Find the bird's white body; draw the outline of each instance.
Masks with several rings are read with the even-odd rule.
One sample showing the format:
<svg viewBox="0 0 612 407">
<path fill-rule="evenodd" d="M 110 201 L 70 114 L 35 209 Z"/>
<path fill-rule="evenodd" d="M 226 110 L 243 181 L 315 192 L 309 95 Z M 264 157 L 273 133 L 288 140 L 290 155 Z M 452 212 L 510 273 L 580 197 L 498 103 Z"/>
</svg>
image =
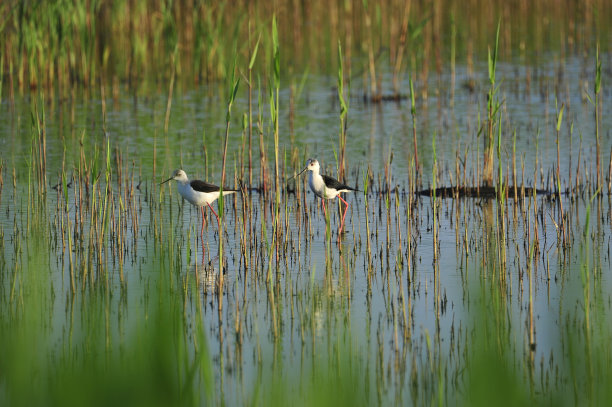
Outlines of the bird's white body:
<svg viewBox="0 0 612 407">
<path fill-rule="evenodd" d="M 186 172 L 178 168 L 173 174 L 173 176 L 162 183 L 163 184 L 171 180 L 177 181 L 179 193 L 182 197 L 193 205 L 201 208 L 202 218 L 202 223 L 201 236 L 204 228 L 204 206 L 207 205 L 216 217 L 218 223 L 219 225 L 219 217 L 210 204 L 219 198 L 221 194 L 221 190 L 218 186 L 198 180 L 189 181 Z M 223 195 L 231 194 L 238 191 L 237 190 L 227 189 L 223 189 Z"/>
<path fill-rule="evenodd" d="M 306 169 L 309 171 L 308 178 L 308 182 L 311 189 L 319 198 L 326 199 L 333 199 L 343 192 L 349 192 L 352 190 L 347 188 L 336 180 L 329 177 L 327 177 L 327 181 L 320 173 L 320 165 L 318 161 L 314 159 L 309 159 Z"/>
<path fill-rule="evenodd" d="M 176 170 L 172 179 L 177 180 L 177 187 L 178 191 L 182 197 L 193 205 L 198 207 L 202 207 L 213 202 L 219 198 L 220 194 L 219 188 L 210 184 L 207 184 L 201 181 L 190 181 L 183 170 Z M 209 192 L 197 191 L 193 186 L 194 182 L 209 188 L 199 188 L 202 189 L 209 189 Z M 223 190 L 223 196 L 237 192 L 234 190 Z M 213 191 L 214 187 L 219 190 Z"/>
<path fill-rule="evenodd" d="M 325 199 L 331 199 L 335 197 L 338 192 L 334 190 L 335 191 L 327 191 L 323 178 L 318 171 L 313 171 L 309 172 L 308 178 L 308 182 L 311 189 L 318 197 Z M 330 192 L 336 192 L 331 196 Z"/>
<path fill-rule="evenodd" d="M 179 181 L 177 187 L 179 193 L 182 197 L 193 205 L 200 207 L 212 203 L 220 197 L 220 191 L 207 192 L 203 192 L 197 191 L 192 187 L 189 181 L 183 183 Z M 237 191 L 231 190 L 224 190 L 223 193 L 224 197 L 226 195 L 235 193 Z"/>
</svg>

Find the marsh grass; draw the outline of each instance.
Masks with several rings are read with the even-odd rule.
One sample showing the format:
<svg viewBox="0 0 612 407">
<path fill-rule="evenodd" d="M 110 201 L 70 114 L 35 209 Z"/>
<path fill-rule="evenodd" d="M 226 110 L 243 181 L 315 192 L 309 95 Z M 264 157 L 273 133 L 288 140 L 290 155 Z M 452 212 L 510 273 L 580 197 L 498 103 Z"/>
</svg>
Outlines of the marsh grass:
<svg viewBox="0 0 612 407">
<path fill-rule="evenodd" d="M 501 106 L 499 99 L 497 98 L 498 86 L 496 83 L 496 70 L 499 53 L 499 36 L 501 21 L 498 21 L 493 52 L 489 47 L 488 56 L 488 66 L 489 88 L 487 96 L 487 116 L 485 137 L 483 153 L 484 153 L 482 178 L 484 186 L 493 186 L 494 163 L 495 131 L 496 124 L 501 135 L 501 114 L 500 110 Z M 497 118 L 499 113 L 499 119 Z"/>
<path fill-rule="evenodd" d="M 55 7 L 44 17 L 41 10 L 9 10 L 7 40 L 13 42 L 16 28 L 29 27 L 17 52 L 11 42 L 2 56 L 11 96 L 16 75 L 20 87 L 94 87 L 103 97 L 94 119 L 94 133 L 87 127 L 61 140 L 63 152 L 50 161 L 47 108 L 55 96 L 42 92 L 29 105 L 26 165 L 9 164 L 12 158 L 0 157 L 0 293 L 0 348 L 9 350 L 0 356 L 0 404 L 15 405 L 232 405 L 312 405 L 501 404 L 607 404 L 612 386 L 610 314 L 606 272 L 609 261 L 610 199 L 602 195 L 599 157 L 596 174 L 581 143 L 576 168 L 569 164 L 568 180 L 561 179 L 559 146 L 553 168 L 543 168 L 539 149 L 553 130 L 558 147 L 563 140 L 563 102 L 553 123 L 538 123 L 527 145 L 536 149 L 533 169 L 522 156 L 518 180 L 515 119 L 504 110 L 497 60 L 510 52 L 508 19 L 498 20 L 494 49 L 489 54 L 486 114 L 467 125 L 486 140 L 482 164 L 480 145 L 444 155 L 446 138 L 427 124 L 429 63 L 441 61 L 434 40 L 444 25 L 445 15 L 433 8 L 429 18 L 416 3 L 311 4 L 312 18 L 324 15 L 322 26 L 335 28 L 333 47 L 319 41 L 309 62 L 338 58 L 336 89 L 326 93 L 340 109 L 338 139 L 330 136 L 338 177 L 360 182 L 363 192 L 352 194 L 347 221 L 352 230 L 336 243 L 331 239 L 340 216 L 331 209 L 324 218 L 303 180 L 287 185 L 282 181 L 320 147 L 282 133 L 280 122 L 293 114 L 306 80 L 295 88 L 292 67 L 302 61 L 286 43 L 289 37 L 310 45 L 320 34 L 298 38 L 300 19 L 287 19 L 284 10 L 261 17 L 270 4 L 248 3 L 248 25 L 235 4 L 200 5 L 183 14 L 180 2 L 160 4 L 159 20 L 149 20 L 142 5 L 118 2 L 114 9 L 105 2 L 92 10 Z M 401 76 L 403 56 L 409 58 L 412 138 L 392 136 L 378 168 L 368 160 L 348 159 L 352 144 L 348 114 L 383 98 L 376 46 L 384 35 L 399 30 L 407 37 L 388 52 L 396 57 L 394 74 Z M 194 224 L 199 211 L 181 200 L 173 187 L 157 187 L 158 176 L 181 163 L 201 170 L 223 186 L 245 173 L 244 147 L 231 147 L 230 123 L 241 122 L 239 139 L 249 144 L 248 180 L 259 178 L 259 186 L 248 184 L 243 195 L 219 200 L 220 228 L 208 224 L 203 238 Z M 105 91 L 116 97 L 127 74 L 130 84 L 145 81 L 164 83 L 159 104 L 148 104 L 154 124 L 152 163 L 144 163 L 110 133 L 115 106 Z M 181 81 L 213 81 L 225 78 L 225 133 L 201 129 L 202 151 L 183 152 L 180 137 L 172 134 Z M 98 49 L 100 30 L 129 26 L 134 18 L 145 18 L 150 28 L 130 27 L 134 44 L 125 73 L 118 72 L 123 57 L 111 41 Z M 49 27 L 75 9 L 79 36 L 69 35 L 71 52 L 56 59 L 42 45 L 50 37 L 61 55 L 64 41 L 33 24 L 40 17 Z M 461 9 L 452 8 L 451 37 L 463 37 L 491 18 L 477 13 L 472 27 Z M 497 178 L 493 197 L 460 198 L 461 187 L 493 182 L 496 157 Z M 362 73 L 371 92 L 362 105 L 355 104 L 353 78 Z M 407 141 L 405 173 L 393 170 L 395 140 Z M 601 120 L 601 60 L 596 49 L 595 125 Z M 366 38 L 367 69 L 357 72 L 355 42 Z M 453 39 L 452 62 L 461 64 L 470 48 Z M 240 103 L 239 83 L 248 70 L 248 106 Z M 290 103 L 283 98 L 284 75 L 291 77 Z M 429 199 L 417 193 L 427 180 L 433 185 Z M 505 136 L 513 134 L 511 163 L 507 158 Z M 436 191 L 450 181 L 452 200 Z M 601 15 L 591 16 L 589 22 L 609 13 L 608 3 L 599 3 Z M 549 101 L 545 80 L 533 81 Z M 249 42 L 240 42 L 243 26 L 247 26 Z M 330 152 L 325 173 L 334 174 Z M 190 42 L 194 40 L 196 55 L 188 56 Z M 12 188 L 4 188 L 4 175 L 12 180 Z M 511 168 L 515 188 L 508 189 Z M 403 11 L 389 18 L 388 9 Z"/>
<path fill-rule="evenodd" d="M 379 101 L 389 96 L 396 101 L 405 96 L 398 85 L 405 65 L 425 84 L 433 65 L 439 76 L 444 66 L 462 62 L 472 65 L 480 49 L 485 49 L 499 16 L 503 16 L 504 28 L 500 33 L 500 54 L 506 56 L 517 55 L 529 64 L 548 49 L 581 53 L 597 40 L 606 37 L 607 23 L 612 12 L 609 2 L 598 0 L 583 8 L 579 2 L 569 1 L 562 7 L 554 0 L 518 5 L 500 1 L 492 3 L 477 1 L 464 8 L 462 2 L 453 1 L 442 7 L 403 1 L 365 1 L 348 4 L 317 1 L 306 8 L 293 6 L 289 1 L 271 4 L 263 1 L 247 2 L 194 3 L 187 1 L 145 3 L 147 2 L 117 1 L 55 3 L 40 7 L 24 2 L 7 2 L 0 5 L 2 41 L 2 84 L 8 85 L 8 97 L 12 99 L 15 91 L 22 92 L 42 88 L 52 95 L 57 88 L 64 95 L 71 94 L 71 88 L 97 89 L 98 84 L 110 88 L 114 99 L 126 88 L 135 91 L 158 89 L 161 83 L 175 82 L 184 88 L 230 78 L 229 63 L 238 55 L 238 66 L 248 66 L 252 38 L 261 35 L 261 45 L 269 56 L 273 43 L 269 32 L 270 16 L 276 14 L 280 44 L 287 54 L 283 61 L 282 72 L 303 72 L 304 68 L 317 69 L 337 64 L 336 44 L 343 42 L 349 62 L 348 71 L 351 77 L 364 75 L 364 90 L 370 100 Z M 393 77 L 391 89 L 385 90 L 379 76 L 389 66 Z M 261 60 L 252 67 L 257 74 L 265 74 L 268 61 Z M 540 25 L 535 19 L 543 15 L 549 16 L 550 24 Z M 427 86 L 421 86 L 420 94 L 427 99 Z M 232 44 L 238 44 L 236 55 Z M 519 52 L 515 44 L 523 44 Z"/>
</svg>

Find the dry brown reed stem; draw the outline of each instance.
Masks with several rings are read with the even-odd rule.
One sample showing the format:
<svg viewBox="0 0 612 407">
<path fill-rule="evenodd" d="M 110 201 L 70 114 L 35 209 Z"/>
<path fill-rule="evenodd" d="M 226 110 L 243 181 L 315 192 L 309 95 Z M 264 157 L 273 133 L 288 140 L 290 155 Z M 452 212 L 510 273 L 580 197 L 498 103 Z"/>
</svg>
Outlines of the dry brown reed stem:
<svg viewBox="0 0 612 407">
<path fill-rule="evenodd" d="M 259 188 L 265 196 L 269 191 L 269 182 L 267 158 L 266 149 L 264 139 L 264 134 L 262 130 L 263 126 L 261 112 L 258 116 L 258 127 L 260 146 L 260 183 Z"/>
<path fill-rule="evenodd" d="M 100 98 L 102 110 L 102 123 L 103 131 L 105 134 L 107 133 L 106 128 L 107 111 L 106 100 L 106 91 L 105 86 L 104 77 L 100 77 Z"/>
<path fill-rule="evenodd" d="M 399 42 L 395 54 L 395 60 L 393 74 L 393 78 L 392 82 L 394 95 L 399 97 L 399 80 L 403 59 L 404 54 L 407 43 L 408 27 L 410 12 L 412 1 L 408 0 L 404 5 L 403 16 L 401 22 L 401 27 L 399 37 Z"/>
<path fill-rule="evenodd" d="M 249 186 L 253 186 L 252 171 L 253 167 L 252 162 L 252 135 L 253 131 L 252 126 L 253 128 L 252 115 L 252 84 L 250 79 L 248 85 L 248 144 L 249 150 L 248 155 L 249 159 L 248 164 L 248 172 Z M 251 72 L 249 69 L 249 79 L 251 76 Z"/>
<path fill-rule="evenodd" d="M 32 157 L 30 158 L 32 161 L 34 175 L 37 185 L 38 192 L 37 197 L 43 197 L 46 193 L 47 189 L 46 162 L 46 121 L 44 107 L 44 98 L 41 94 L 40 100 L 40 104 L 35 106 L 35 112 L 32 118 L 34 122 L 32 131 L 34 132 L 35 137 L 32 138 Z M 42 110 L 39 112 L 39 106 Z"/>
<path fill-rule="evenodd" d="M 595 111 L 594 117 L 595 121 L 596 154 L 596 189 L 602 189 L 601 176 L 602 176 L 600 162 L 600 142 L 599 125 L 600 109 L 601 107 L 599 102 L 600 100 L 601 78 L 601 70 L 600 51 L 599 41 L 596 47 L 596 59 L 594 87 L 594 96 L 593 94 Z"/>
<path fill-rule="evenodd" d="M 283 49 L 295 48 L 289 58 L 295 66 L 323 66 L 329 62 L 329 45 L 336 44 L 338 39 L 347 42 L 347 56 L 362 53 L 361 44 L 365 43 L 366 5 L 361 2 L 346 2 L 333 8 L 334 16 L 330 19 L 329 2 L 315 0 L 306 7 L 292 7 L 294 0 L 277 3 L 259 1 L 234 3 L 222 6 L 217 4 L 195 7 L 187 0 L 180 0 L 167 10 L 163 10 L 163 2 L 144 9 L 134 2 L 119 3 L 103 0 L 95 10 L 90 10 L 81 2 L 72 3 L 56 17 L 50 17 L 44 11 L 30 10 L 24 15 L 35 28 L 38 22 L 52 20 L 47 24 L 38 24 L 46 29 L 30 33 L 21 27 L 15 12 L 6 24 L 6 44 L 3 49 L 5 71 L 12 83 L 14 75 L 18 86 L 27 91 L 30 87 L 79 85 L 88 88 L 100 75 L 126 82 L 133 88 L 162 72 L 171 57 L 168 48 L 176 35 L 182 48 L 178 63 L 182 71 L 179 78 L 187 84 L 223 79 L 228 75 L 223 63 L 232 52 L 222 45 L 236 41 L 246 42 L 248 27 L 237 23 L 247 15 L 260 22 L 275 12 L 279 17 Z M 605 0 L 593 0 L 587 7 L 577 2 L 569 2 L 567 7 L 557 7 L 557 0 L 546 0 L 517 7 L 515 3 L 474 1 L 467 7 L 461 7 L 465 2 L 451 1 L 442 8 L 412 1 L 410 16 L 429 16 L 432 22 L 423 33 L 425 43 L 431 43 L 428 52 L 413 58 L 415 66 L 421 59 L 434 61 L 438 53 L 446 51 L 436 39 L 447 38 L 452 14 L 461 30 L 458 35 L 469 39 L 464 47 L 469 58 L 475 50 L 485 49 L 484 40 L 498 15 L 511 22 L 503 30 L 504 56 L 519 48 L 536 53 L 553 46 L 580 54 L 592 43 L 595 30 L 581 30 L 580 27 L 603 27 L 609 19 L 611 7 Z M 397 27 L 402 25 L 405 2 L 369 2 L 368 7 L 382 17 L 371 22 L 373 43 L 396 53 Z M 531 16 L 546 14 L 556 23 L 548 29 L 540 27 L 536 30 L 529 26 Z M 46 28 L 57 26 L 53 18 L 61 19 L 66 42 L 55 45 L 57 33 Z M 42 49 L 35 50 L 32 45 L 18 39 L 23 32 L 38 36 Z M 207 37 L 197 34 L 201 27 L 211 34 Z M 85 18 L 74 19 L 67 16 L 81 13 Z M 559 29 L 561 35 L 550 35 L 551 29 Z M 322 24 L 310 25 L 304 21 L 318 21 Z M 165 30 L 169 21 L 175 30 Z M 37 52 L 37 58 L 28 58 L 32 52 Z M 409 36 L 407 49 L 414 45 Z M 95 52 L 101 53 L 102 58 L 97 58 Z M 127 67 L 118 71 L 117 66 Z"/>
<path fill-rule="evenodd" d="M 582 137 L 580 140 L 578 152 L 578 156 L 576 169 L 575 184 L 575 190 L 577 193 L 580 188 L 581 184 L 580 180 L 581 176 L 580 174 L 581 162 L 582 142 Z"/>
<path fill-rule="evenodd" d="M 612 194 L 612 148 L 611 146 L 610 155 L 609 165 L 608 176 L 608 195 Z M 0 168 L 0 197 L 1 195 L 1 187 L 2 183 L 1 176 L 1 165 Z"/>
<path fill-rule="evenodd" d="M 176 73 L 176 59 L 177 51 L 176 49 L 171 58 L 171 71 L 166 108 L 164 124 L 164 133 L 166 134 L 168 133 L 170 116 L 171 109 L 174 84 Z"/>
<path fill-rule="evenodd" d="M 371 20 L 369 10 L 368 12 L 367 7 L 364 11 L 364 17 L 367 40 L 368 67 L 370 79 L 370 96 L 371 100 L 375 101 L 380 100 L 381 95 L 377 85 L 376 69 L 375 64 L 374 49 L 373 40 L 372 36 L 373 36 L 371 25 Z"/>
</svg>

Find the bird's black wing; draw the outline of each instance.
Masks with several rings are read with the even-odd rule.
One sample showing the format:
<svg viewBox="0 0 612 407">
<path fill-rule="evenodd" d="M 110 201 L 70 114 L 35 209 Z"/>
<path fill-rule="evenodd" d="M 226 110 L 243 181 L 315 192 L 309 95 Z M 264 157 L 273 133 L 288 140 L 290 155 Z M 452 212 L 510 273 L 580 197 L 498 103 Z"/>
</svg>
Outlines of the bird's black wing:
<svg viewBox="0 0 612 407">
<path fill-rule="evenodd" d="M 219 186 L 214 185 L 200 180 L 194 180 L 190 182 L 191 187 L 196 191 L 206 193 L 216 192 L 220 190 Z"/>
<path fill-rule="evenodd" d="M 356 189 L 341 183 L 337 180 L 329 176 L 325 175 L 322 174 L 323 179 L 326 186 L 326 187 L 331 188 L 338 190 L 348 190 L 355 191 Z"/>
<path fill-rule="evenodd" d="M 199 180 L 194 180 L 189 182 L 192 188 L 196 191 L 206 193 L 217 192 L 220 190 L 219 186 L 212 184 Z M 224 188 L 224 191 L 231 192 L 236 192 L 240 190 L 237 190 L 228 188 Z"/>
</svg>

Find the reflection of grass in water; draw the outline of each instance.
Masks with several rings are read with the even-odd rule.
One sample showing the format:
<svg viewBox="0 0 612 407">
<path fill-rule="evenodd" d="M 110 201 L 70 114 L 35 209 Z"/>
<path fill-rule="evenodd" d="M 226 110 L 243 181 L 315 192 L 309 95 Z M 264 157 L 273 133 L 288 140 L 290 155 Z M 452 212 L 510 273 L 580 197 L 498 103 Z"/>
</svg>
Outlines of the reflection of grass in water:
<svg viewBox="0 0 612 407">
<path fill-rule="evenodd" d="M 523 383 L 523 375 L 520 369 L 512 364 L 511 360 L 490 341 L 491 337 L 483 334 L 477 335 L 477 341 L 473 343 L 472 355 L 469 361 L 467 390 L 464 396 L 466 405 L 480 405 L 484 406 L 493 404 L 498 405 L 510 405 L 514 406 L 529 405 L 530 397 L 529 387 Z"/>
<path fill-rule="evenodd" d="M 472 325 L 466 347 L 465 376 L 466 391 L 461 397 L 467 405 L 545 405 L 608 405 L 612 397 L 612 330 L 602 299 L 607 297 L 601 291 L 601 280 L 594 284 L 590 279 L 595 278 L 600 272 L 597 267 L 589 267 L 589 258 L 592 254 L 589 248 L 590 230 L 590 205 L 588 205 L 583 238 L 580 244 L 580 276 L 584 295 L 574 309 L 560 313 L 556 331 L 547 332 L 549 336 L 560 337 L 561 351 L 537 357 L 537 342 L 531 343 L 529 321 L 521 328 L 513 325 L 511 311 L 511 298 L 507 297 L 506 290 L 494 282 L 481 281 L 479 302 L 472 317 Z M 529 258 L 527 269 L 538 260 Z M 516 337 L 523 330 L 524 338 Z M 592 311 L 597 317 L 590 316 Z M 476 284 L 473 289 L 478 290 Z"/>
<path fill-rule="evenodd" d="M 79 292 L 54 307 L 55 297 L 49 277 L 45 251 L 33 244 L 29 249 L 31 253 L 37 253 L 20 272 L 18 293 L 12 302 L 5 297 L 0 304 L 0 347 L 3 351 L 0 360 L 0 405 L 22 405 L 102 406 L 123 405 L 163 406 L 176 405 L 200 405 L 213 396 L 212 373 L 200 315 L 196 312 L 192 321 L 184 318 L 182 296 L 170 289 L 170 273 L 161 267 L 153 272 L 159 279 L 157 286 L 147 291 L 142 317 L 132 314 L 140 312 L 138 308 L 131 309 L 129 320 L 124 313 L 123 304 L 116 305 L 119 287 L 99 287 Z M 53 313 L 66 311 L 65 320 Z"/>
<path fill-rule="evenodd" d="M 251 403 L 256 405 L 271 406 L 364 406 L 376 404 L 376 390 L 369 388 L 368 366 L 364 361 L 363 355 L 358 354 L 345 349 L 336 349 L 333 355 L 329 355 L 324 352 L 314 356 L 312 366 L 295 376 L 291 366 L 284 366 L 276 371 L 271 375 L 259 378 L 257 387 L 253 392 Z"/>
<path fill-rule="evenodd" d="M 174 280 L 179 273 L 170 265 L 180 264 L 168 245 L 163 247 L 150 274 L 156 277 L 147 293 L 142 318 L 138 316 L 139 308 L 129 308 L 129 318 L 122 316 L 121 287 L 112 284 L 107 288 L 93 286 L 76 292 L 74 298 L 57 299 L 54 292 L 70 292 L 67 287 L 53 290 L 48 257 L 51 250 L 39 236 L 45 236 L 34 221 L 32 227 L 24 229 L 23 252 L 32 254 L 14 272 L 18 279 L 13 296 L 4 295 L 0 300 L 0 405 L 199 405 L 226 400 L 244 401 L 252 405 L 374 405 L 388 403 L 491 405 L 568 404 L 605 405 L 611 396 L 612 360 L 612 337 L 602 298 L 600 272 L 589 266 L 589 227 L 585 227 L 581 251 L 585 307 L 581 306 L 560 316 L 559 329 L 563 351 L 542 360 L 533 357 L 527 337 L 521 338 L 526 329 L 512 317 L 512 302 L 501 279 L 489 279 L 477 272 L 469 274 L 480 280 L 473 288 L 471 319 L 465 341 L 460 341 L 459 362 L 440 351 L 439 338 L 427 339 L 427 348 L 418 345 L 418 339 L 412 337 L 405 370 L 389 371 L 386 362 L 393 357 L 386 346 L 380 357 L 358 346 L 357 342 L 367 342 L 351 333 L 350 319 L 361 318 L 339 304 L 342 298 L 325 291 L 304 297 L 305 304 L 317 300 L 311 311 L 330 323 L 314 352 L 305 354 L 305 361 L 298 367 L 281 358 L 268 370 L 268 359 L 253 377 L 229 377 L 224 380 L 243 380 L 257 383 L 235 385 L 247 389 L 243 395 L 213 395 L 213 388 L 220 389 L 219 384 L 213 383 L 212 360 L 209 354 L 197 305 L 188 305 Z M 55 324 L 54 313 L 65 311 L 66 327 L 58 328 Z M 7 295 L 7 270 L 1 273 L 2 293 Z M 123 318 L 133 323 L 127 328 L 116 330 L 116 323 Z M 274 342 L 280 350 L 285 346 L 281 337 Z M 585 322 L 588 309 L 590 322 Z"/>
</svg>

